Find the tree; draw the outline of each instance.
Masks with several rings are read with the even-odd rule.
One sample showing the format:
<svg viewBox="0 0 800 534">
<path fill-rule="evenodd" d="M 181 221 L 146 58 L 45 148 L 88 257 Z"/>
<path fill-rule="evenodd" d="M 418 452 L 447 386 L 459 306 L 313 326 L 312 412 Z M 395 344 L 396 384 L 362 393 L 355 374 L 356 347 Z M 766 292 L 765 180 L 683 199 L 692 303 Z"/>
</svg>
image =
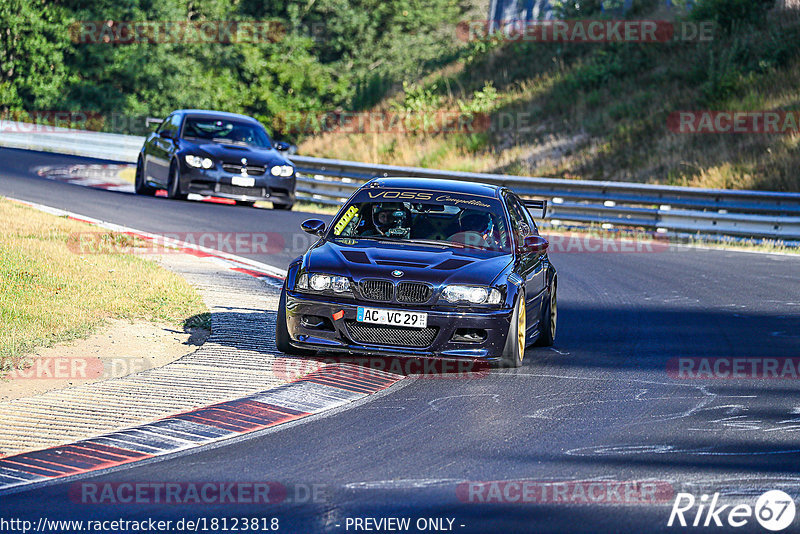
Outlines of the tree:
<svg viewBox="0 0 800 534">
<path fill-rule="evenodd" d="M 63 63 L 64 51 L 70 46 L 68 13 L 65 9 L 42 0 L 4 0 L 0 5 L 0 112 L 17 111 L 52 111 L 52 106 L 57 103 L 64 85 L 68 79 L 68 72 Z"/>
</svg>

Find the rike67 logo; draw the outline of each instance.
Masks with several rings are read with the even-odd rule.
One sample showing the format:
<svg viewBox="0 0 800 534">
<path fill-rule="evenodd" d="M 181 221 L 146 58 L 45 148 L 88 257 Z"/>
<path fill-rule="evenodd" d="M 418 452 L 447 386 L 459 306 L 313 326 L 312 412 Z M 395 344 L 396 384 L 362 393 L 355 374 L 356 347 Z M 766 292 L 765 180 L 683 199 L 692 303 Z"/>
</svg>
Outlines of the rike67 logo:
<svg viewBox="0 0 800 534">
<path fill-rule="evenodd" d="M 691 493 L 677 493 L 667 524 L 668 527 L 676 526 L 687 527 L 741 527 L 750 523 L 753 518 L 765 529 L 776 532 L 786 529 L 793 523 L 796 512 L 795 501 L 786 493 L 779 490 L 772 490 L 764 493 L 757 500 L 754 507 L 748 504 L 719 504 L 719 493 L 715 493 L 709 500 L 709 495 L 703 494 L 698 501 Z"/>
</svg>

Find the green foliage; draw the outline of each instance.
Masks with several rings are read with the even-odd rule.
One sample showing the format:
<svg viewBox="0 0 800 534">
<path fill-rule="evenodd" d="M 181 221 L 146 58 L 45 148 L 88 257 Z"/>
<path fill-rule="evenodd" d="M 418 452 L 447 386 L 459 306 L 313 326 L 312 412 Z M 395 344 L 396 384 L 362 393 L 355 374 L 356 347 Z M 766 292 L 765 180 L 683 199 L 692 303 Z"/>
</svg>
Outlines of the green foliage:
<svg viewBox="0 0 800 534">
<path fill-rule="evenodd" d="M 772 27 L 756 34 L 745 32 L 731 36 L 722 43 L 709 47 L 705 57 L 700 57 L 695 67 L 694 78 L 700 81 L 701 104 L 711 106 L 723 102 L 739 93 L 746 88 L 747 82 L 752 75 L 783 67 L 800 53 L 800 27 L 795 26 L 783 28 Z"/>
<path fill-rule="evenodd" d="M 402 111 L 409 113 L 430 111 L 438 108 L 441 98 L 436 92 L 437 87 L 436 83 L 430 86 L 416 85 L 409 84 L 408 82 L 403 82 L 403 87 L 404 93 L 402 102 L 397 107 Z"/>
<path fill-rule="evenodd" d="M 68 48 L 68 19 L 65 10 L 44 0 L 4 0 L 0 5 L 0 112 L 30 110 L 51 110 L 61 94 L 62 87 L 69 79 L 68 73 L 62 64 L 64 51 Z"/>
<path fill-rule="evenodd" d="M 355 93 L 351 101 L 351 108 L 354 110 L 361 110 L 369 108 L 373 106 L 382 100 L 393 85 L 392 78 L 378 73 L 370 75 L 365 79 L 359 80 Z"/>
<path fill-rule="evenodd" d="M 454 39 L 453 22 L 466 18 L 474 7 L 473 0 L 319 0 L 308 2 L 293 0 L 241 0 L 233 3 L 225 0 L 130 0 L 122 3 L 111 0 L 6 0 L 0 8 L 0 78 L 0 110 L 77 110 L 98 112 L 114 118 L 103 125 L 106 130 L 142 133 L 145 116 L 164 116 L 176 107 L 211 108 L 254 115 L 269 125 L 280 128 L 287 113 L 320 113 L 340 108 L 365 109 L 379 102 L 394 87 L 394 80 L 415 79 L 455 57 L 466 44 Z M 73 21 L 149 21 L 153 22 L 256 21 L 277 21 L 285 31 L 273 40 L 265 42 L 172 42 L 123 44 L 72 42 L 69 31 Z"/>
<path fill-rule="evenodd" d="M 690 15 L 692 20 L 700 21 L 713 20 L 726 32 L 730 32 L 738 27 L 750 25 L 763 25 L 766 19 L 767 11 L 775 5 L 774 0 L 699 0 L 692 10 Z"/>
<path fill-rule="evenodd" d="M 499 93 L 491 81 L 487 81 L 482 89 L 474 92 L 471 100 L 467 101 L 459 99 L 458 104 L 462 113 L 471 115 L 482 113 L 488 113 L 495 110 L 499 97 Z"/>
<path fill-rule="evenodd" d="M 603 11 L 603 2 L 600 0 L 555 0 L 553 4 L 554 18 L 562 20 L 594 17 Z M 618 0 L 607 0 L 608 4 L 607 9 L 617 7 L 617 5 L 622 3 Z"/>
<path fill-rule="evenodd" d="M 728 98 L 734 95 L 737 89 L 740 77 L 740 73 L 736 65 L 732 60 L 732 54 L 725 52 L 716 55 L 712 49 L 709 54 L 710 57 L 707 70 L 707 80 L 700 86 L 703 102 L 708 105 L 723 101 Z"/>
<path fill-rule="evenodd" d="M 403 99 L 392 103 L 394 110 L 401 115 L 405 130 L 410 132 L 421 133 L 436 129 L 437 117 L 441 100 L 441 96 L 437 94 L 437 84 L 428 85 L 403 83 Z"/>
<path fill-rule="evenodd" d="M 470 153 L 477 153 L 484 150 L 489 146 L 490 138 L 487 132 L 475 132 L 477 133 L 464 134 L 457 139 L 459 147 Z"/>
<path fill-rule="evenodd" d="M 590 90 L 606 84 L 611 80 L 621 75 L 624 75 L 626 71 L 626 57 L 624 53 L 618 53 L 613 49 L 609 50 L 601 50 L 587 61 L 570 72 L 565 79 L 565 83 L 570 90 Z"/>
</svg>

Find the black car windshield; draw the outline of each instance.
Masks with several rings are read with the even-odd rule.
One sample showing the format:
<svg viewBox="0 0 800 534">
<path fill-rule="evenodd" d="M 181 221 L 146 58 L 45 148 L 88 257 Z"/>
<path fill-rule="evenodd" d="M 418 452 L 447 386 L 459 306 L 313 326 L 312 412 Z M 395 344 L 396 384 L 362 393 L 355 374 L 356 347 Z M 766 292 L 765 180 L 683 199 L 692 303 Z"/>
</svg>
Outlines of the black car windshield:
<svg viewBox="0 0 800 534">
<path fill-rule="evenodd" d="M 226 119 L 189 117 L 185 122 L 182 137 L 186 139 L 220 143 L 241 145 L 267 149 L 271 148 L 271 142 L 265 131 L 258 125 Z"/>
<path fill-rule="evenodd" d="M 467 248 L 508 252 L 510 248 L 510 238 L 499 200 L 480 197 L 476 200 L 466 197 L 433 194 L 423 198 L 431 198 L 424 202 L 388 200 L 359 202 L 357 198 L 349 204 L 332 228 L 332 236 L 346 238 L 363 238 L 428 243 Z"/>
</svg>

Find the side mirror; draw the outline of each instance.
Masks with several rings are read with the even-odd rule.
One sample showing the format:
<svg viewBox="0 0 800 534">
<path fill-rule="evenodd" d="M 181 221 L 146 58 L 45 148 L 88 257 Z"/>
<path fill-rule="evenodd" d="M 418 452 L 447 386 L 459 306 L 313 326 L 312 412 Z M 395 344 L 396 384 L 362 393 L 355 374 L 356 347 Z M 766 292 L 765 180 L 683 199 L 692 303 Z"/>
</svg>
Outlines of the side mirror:
<svg viewBox="0 0 800 534">
<path fill-rule="evenodd" d="M 163 124 L 164 120 L 159 118 L 147 117 L 145 120 L 146 128 L 150 128 L 154 125 L 158 125 Z"/>
<path fill-rule="evenodd" d="M 302 230 L 305 232 L 313 235 L 322 236 L 325 230 L 325 224 L 323 221 L 316 219 L 311 219 L 304 221 L 301 225 Z"/>
<path fill-rule="evenodd" d="M 172 139 L 172 132 L 169 130 L 161 130 L 160 132 L 159 130 L 159 135 L 161 138 L 168 139 Z"/>
<path fill-rule="evenodd" d="M 276 150 L 281 151 L 287 151 L 291 148 L 291 144 L 284 142 L 280 141 L 275 143 L 275 146 Z"/>
<path fill-rule="evenodd" d="M 532 252 L 543 253 L 548 249 L 549 243 L 545 238 L 539 235 L 529 235 L 524 238 L 523 245 L 526 250 Z"/>
</svg>

